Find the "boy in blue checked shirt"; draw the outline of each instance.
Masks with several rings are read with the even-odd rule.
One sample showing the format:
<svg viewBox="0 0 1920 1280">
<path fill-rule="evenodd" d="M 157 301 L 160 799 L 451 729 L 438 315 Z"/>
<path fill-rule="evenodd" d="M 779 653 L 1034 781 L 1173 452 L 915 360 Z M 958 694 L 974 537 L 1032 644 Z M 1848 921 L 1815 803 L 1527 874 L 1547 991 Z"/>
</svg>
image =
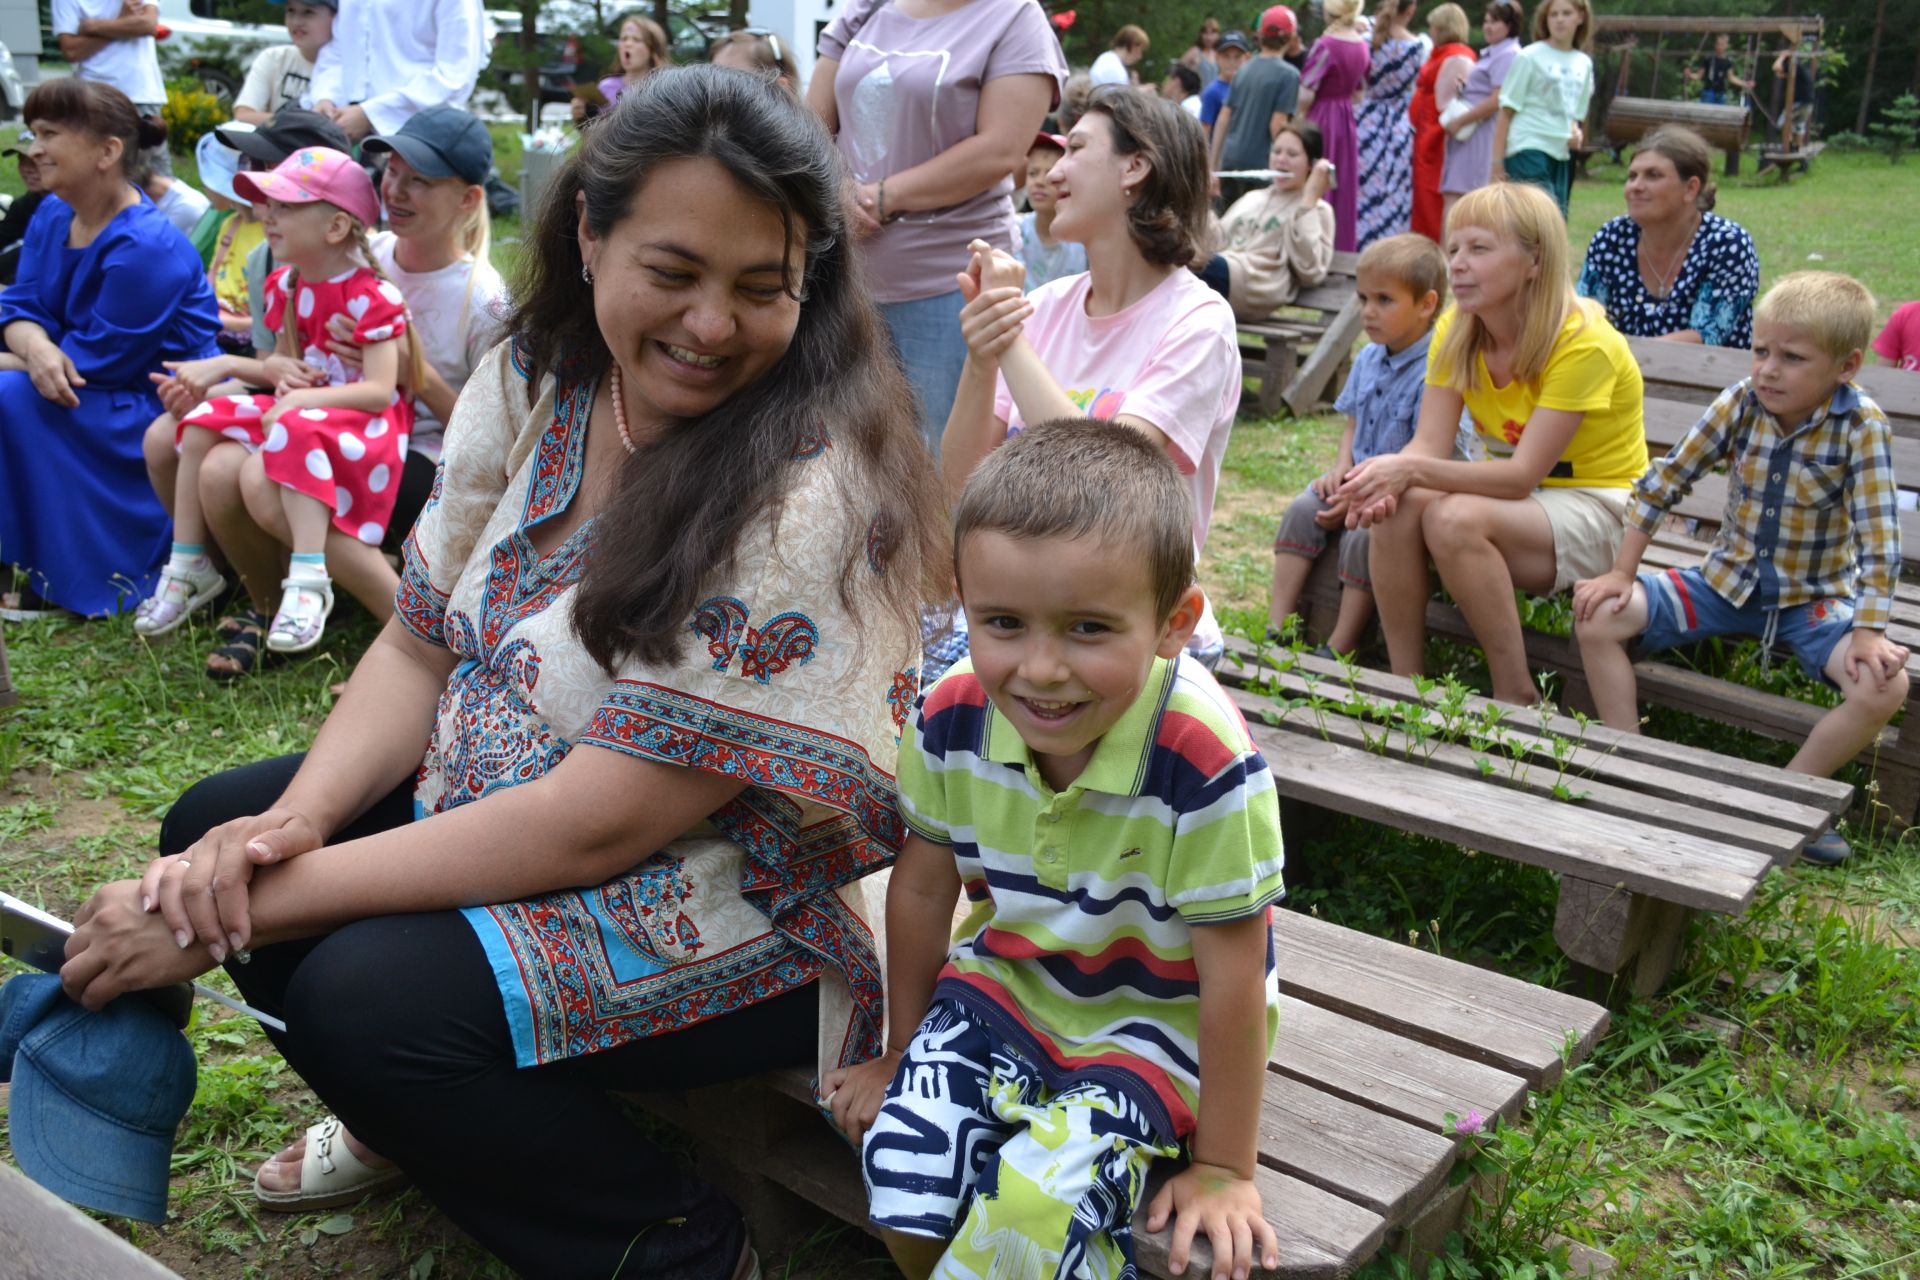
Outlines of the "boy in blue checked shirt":
<svg viewBox="0 0 1920 1280">
<path fill-rule="evenodd" d="M 1783 278 L 1761 299 L 1753 319 L 1752 375 L 1722 393 L 1688 434 L 1639 481 L 1629 527 L 1610 573 L 1575 584 L 1576 633 L 1592 693 L 1605 724 L 1637 731 L 1636 681 L 1626 645 L 1636 638 L 1649 653 L 1719 635 L 1749 635 L 1792 648 L 1806 673 L 1839 689 L 1844 700 L 1818 721 L 1788 768 L 1826 777 L 1865 748 L 1905 702 L 1909 651 L 1885 637 L 1901 563 L 1889 422 L 1876 404 L 1851 383 L 1873 331 L 1875 302 L 1862 284 L 1833 272 L 1800 272 Z M 1728 464 L 1727 512 L 1702 566 L 1634 575 L 1660 519 L 1712 466 Z M 1803 856 L 1827 866 L 1844 860 L 1850 849 L 1836 831 L 1808 845 Z"/>
<path fill-rule="evenodd" d="M 1199 617 L 1187 486 L 1161 449 L 1128 428 L 1075 418 L 1023 431 L 974 471 L 956 508 L 955 568 L 972 652 L 924 694 L 901 747 L 898 790 L 909 833 L 888 885 L 888 1049 L 880 1058 L 822 1079 L 834 1120 L 862 1147 L 871 1214 L 908 1277 L 1116 1280 L 1134 1274 L 1131 1228 L 1150 1163 L 1186 1152 L 1191 1162 L 1166 1182 L 1147 1211 L 1149 1231 L 1175 1219 L 1169 1263 L 1181 1273 L 1196 1233 L 1210 1241 L 1218 1280 L 1277 1265 L 1277 1244 L 1254 1180 L 1259 1110 L 1279 1005 L 1268 931 L 1271 905 L 1283 894 L 1277 802 L 1272 778 L 1233 705 L 1184 646 Z M 956 931 L 953 912 L 963 887 L 973 909 Z"/>
<path fill-rule="evenodd" d="M 1315 562 L 1330 550 L 1337 550 L 1342 599 L 1335 627 L 1325 641 L 1328 651 L 1347 654 L 1356 648 L 1373 613 L 1367 530 L 1346 528 L 1346 500 L 1330 497 L 1350 470 L 1372 456 L 1399 452 L 1411 439 L 1418 421 L 1431 330 L 1447 289 L 1447 264 L 1438 246 L 1424 236 L 1405 234 L 1373 242 L 1358 258 L 1356 277 L 1363 324 L 1371 343 L 1356 357 L 1334 409 L 1349 416 L 1335 465 L 1289 505 L 1275 539 L 1269 627 L 1277 634 L 1295 609 Z"/>
</svg>

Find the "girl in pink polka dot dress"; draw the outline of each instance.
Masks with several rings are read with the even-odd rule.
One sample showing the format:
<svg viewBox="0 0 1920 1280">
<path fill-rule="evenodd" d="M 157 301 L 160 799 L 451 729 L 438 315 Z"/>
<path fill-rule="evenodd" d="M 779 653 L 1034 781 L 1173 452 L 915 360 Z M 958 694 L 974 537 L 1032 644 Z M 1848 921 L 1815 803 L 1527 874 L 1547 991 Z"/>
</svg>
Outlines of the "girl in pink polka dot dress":
<svg viewBox="0 0 1920 1280">
<path fill-rule="evenodd" d="M 140 635 L 164 635 L 226 586 L 204 551 L 205 524 L 198 498 L 198 474 L 208 451 L 225 438 L 256 452 L 266 476 L 277 485 L 293 550 L 281 600 L 265 641 L 269 651 L 299 653 L 318 644 L 334 599 L 324 555 L 329 528 L 373 546 L 384 540 L 404 462 L 414 407 L 404 387 L 418 381 L 420 355 L 399 290 L 381 276 L 367 242 L 367 227 L 378 219 L 378 201 L 366 173 L 341 152 L 311 147 L 297 152 L 270 173 L 236 176 L 236 190 L 265 206 L 266 238 L 280 267 L 265 282 L 265 321 L 278 335 L 277 353 L 303 362 L 275 384 L 265 361 L 228 355 L 177 366 L 160 384 L 181 455 L 174 499 L 175 543 L 154 595 L 136 609 L 134 627 Z M 357 369 L 333 354 L 327 324 L 340 313 L 351 317 L 363 360 Z M 248 393 L 243 386 L 275 385 L 272 394 Z"/>
</svg>

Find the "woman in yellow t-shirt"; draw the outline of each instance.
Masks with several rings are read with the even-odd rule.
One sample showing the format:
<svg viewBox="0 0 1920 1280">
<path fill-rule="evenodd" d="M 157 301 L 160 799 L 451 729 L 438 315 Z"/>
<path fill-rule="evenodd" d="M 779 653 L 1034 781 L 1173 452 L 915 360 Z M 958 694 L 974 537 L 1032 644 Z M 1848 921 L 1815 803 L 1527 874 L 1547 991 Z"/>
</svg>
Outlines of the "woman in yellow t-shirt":
<svg viewBox="0 0 1920 1280">
<path fill-rule="evenodd" d="M 1527 660 L 1513 588 L 1547 594 L 1607 570 L 1621 539 L 1631 487 L 1647 466 L 1640 373 L 1628 346 L 1597 306 L 1577 299 L 1571 284 L 1565 224 L 1551 198 L 1525 184 L 1501 183 L 1462 196 L 1448 218 L 1446 246 L 1456 305 L 1436 325 L 1416 437 L 1400 453 L 1372 458 L 1349 472 L 1337 494 L 1346 500 L 1349 526 L 1372 528 L 1370 565 L 1380 620 L 1395 674 L 1423 671 L 1430 560 L 1472 628 L 1487 658 L 1496 699 L 1523 704 L 1539 697 Z M 1470 413 L 1484 460 L 1469 462 L 1451 459 L 1463 408 Z"/>
</svg>

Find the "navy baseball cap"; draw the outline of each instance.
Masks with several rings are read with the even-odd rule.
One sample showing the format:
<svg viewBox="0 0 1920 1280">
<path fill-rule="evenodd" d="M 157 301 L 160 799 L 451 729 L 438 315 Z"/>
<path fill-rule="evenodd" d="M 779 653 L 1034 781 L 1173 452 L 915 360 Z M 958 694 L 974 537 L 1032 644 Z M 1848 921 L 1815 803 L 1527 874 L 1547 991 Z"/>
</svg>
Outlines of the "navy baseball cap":
<svg viewBox="0 0 1920 1280">
<path fill-rule="evenodd" d="M 223 126 L 214 131 L 221 142 L 245 155 L 260 168 L 271 170 L 301 148 L 322 147 L 352 154 L 353 144 L 340 126 L 327 116 L 288 105 L 275 114 L 268 123 L 249 130 Z"/>
<path fill-rule="evenodd" d="M 1245 33 L 1236 30 L 1228 32 L 1220 37 L 1216 44 L 1215 51 L 1231 48 L 1247 54 L 1252 54 L 1254 50 L 1253 44 Z"/>
<path fill-rule="evenodd" d="M 478 118 L 462 109 L 448 105 L 430 107 L 410 117 L 396 134 L 367 139 L 362 146 L 363 155 L 389 151 L 399 154 L 416 173 L 427 179 L 457 178 L 472 185 L 484 184 L 493 166 L 493 145 L 489 132 Z"/>
<path fill-rule="evenodd" d="M 153 1002 L 135 997 L 120 998 L 95 1014 L 66 998 L 55 975 L 26 973 L 0 986 L 0 1083 L 9 1083 L 8 1120 L 14 1158 L 28 1177 L 66 1201 L 99 1211 L 155 1223 L 165 1220 L 170 1160 L 176 1131 L 195 1094 L 197 1064 L 188 1042 Z"/>
</svg>

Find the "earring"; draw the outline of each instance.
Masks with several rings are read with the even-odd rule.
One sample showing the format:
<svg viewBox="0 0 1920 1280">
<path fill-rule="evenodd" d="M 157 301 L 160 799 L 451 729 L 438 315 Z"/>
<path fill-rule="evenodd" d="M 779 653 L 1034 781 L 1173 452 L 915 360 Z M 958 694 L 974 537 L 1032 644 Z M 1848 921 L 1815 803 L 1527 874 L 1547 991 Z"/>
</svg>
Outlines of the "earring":
<svg viewBox="0 0 1920 1280">
<path fill-rule="evenodd" d="M 594 282 L 594 277 L 589 266 L 583 263 L 581 270 L 581 275 L 584 282 L 591 286 Z"/>
</svg>

